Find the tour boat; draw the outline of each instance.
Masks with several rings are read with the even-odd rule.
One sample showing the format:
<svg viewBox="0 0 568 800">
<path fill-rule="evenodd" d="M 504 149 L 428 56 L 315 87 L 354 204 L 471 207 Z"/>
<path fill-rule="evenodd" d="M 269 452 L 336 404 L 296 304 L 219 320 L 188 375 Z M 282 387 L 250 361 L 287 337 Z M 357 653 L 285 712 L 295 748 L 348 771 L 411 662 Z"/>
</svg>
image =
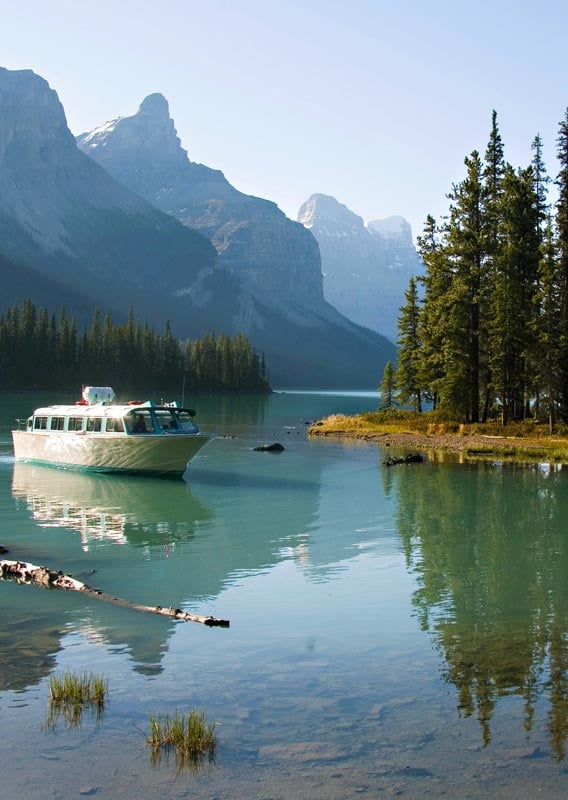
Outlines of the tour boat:
<svg viewBox="0 0 568 800">
<path fill-rule="evenodd" d="M 122 404 L 114 404 L 114 390 L 110 387 L 88 387 L 83 388 L 82 399 L 73 405 L 54 405 L 37 408 L 27 420 L 18 420 L 19 428 L 12 431 L 15 460 L 101 472 L 132 473 L 163 476 L 182 476 L 192 458 L 214 437 L 200 432 L 194 420 L 195 412 L 172 403 L 156 404 L 152 401 L 132 401 Z"/>
</svg>

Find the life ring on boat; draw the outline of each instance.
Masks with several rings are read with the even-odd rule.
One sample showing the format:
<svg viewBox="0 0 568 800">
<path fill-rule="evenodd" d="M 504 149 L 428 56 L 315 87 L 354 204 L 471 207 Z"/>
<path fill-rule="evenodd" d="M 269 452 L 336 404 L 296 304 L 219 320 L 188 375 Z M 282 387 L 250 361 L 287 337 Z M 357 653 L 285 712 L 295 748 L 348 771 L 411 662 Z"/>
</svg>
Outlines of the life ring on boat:
<svg viewBox="0 0 568 800">
<path fill-rule="evenodd" d="M 127 405 L 142 405 L 143 403 L 143 401 L 139 400 L 129 400 L 127 403 Z"/>
<path fill-rule="evenodd" d="M 88 405 L 88 404 L 87 400 L 83 399 L 80 400 L 75 402 L 75 404 L 80 406 L 84 406 Z"/>
</svg>

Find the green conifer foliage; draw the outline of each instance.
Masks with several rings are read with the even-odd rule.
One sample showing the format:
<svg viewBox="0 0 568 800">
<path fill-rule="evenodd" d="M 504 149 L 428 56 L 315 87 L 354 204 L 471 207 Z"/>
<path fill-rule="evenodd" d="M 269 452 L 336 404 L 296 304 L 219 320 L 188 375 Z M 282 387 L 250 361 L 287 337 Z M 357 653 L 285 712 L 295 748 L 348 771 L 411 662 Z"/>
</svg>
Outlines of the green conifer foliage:
<svg viewBox="0 0 568 800">
<path fill-rule="evenodd" d="M 556 181 L 558 189 L 558 198 L 556 206 L 557 250 L 558 270 L 558 285 L 560 309 L 560 324 L 558 342 L 560 354 L 560 369 L 558 391 L 558 397 L 560 418 L 564 421 L 568 421 L 568 108 L 560 125 L 557 143 L 557 154 L 560 165 L 560 169 Z"/>
<path fill-rule="evenodd" d="M 557 419 L 568 419 L 568 114 L 560 129 L 559 156 L 563 168 L 558 179 L 560 194 L 556 220 L 547 225 L 547 179 L 540 137 L 534 138 L 532 165 L 516 170 L 506 163 L 496 115 L 493 111 L 490 137 L 483 162 L 476 150 L 465 159 L 466 177 L 451 188 L 449 212 L 439 227 L 430 215 L 417 245 L 427 271 L 419 280 L 425 290 L 414 311 L 409 294 L 401 310 L 397 381 L 407 402 L 411 395 L 409 388 L 416 375 L 422 398 L 431 401 L 435 408 L 466 422 L 480 422 L 499 409 L 503 423 L 535 413 L 546 407 L 552 424 Z M 412 326 L 411 319 L 418 319 L 417 331 Z"/>
<path fill-rule="evenodd" d="M 416 278 L 411 277 L 408 288 L 405 293 L 405 303 L 400 309 L 401 313 L 398 322 L 398 365 L 395 375 L 395 383 L 398 390 L 398 400 L 403 404 L 410 404 L 416 412 L 422 412 L 422 388 L 420 379 L 421 345 L 419 333 L 420 317 L 420 310 Z"/>
<path fill-rule="evenodd" d="M 166 322 L 163 334 L 159 335 L 145 323 L 143 327 L 137 324 L 132 311 L 126 324 L 115 325 L 108 313 L 101 324 L 100 309 L 95 309 L 91 326 L 80 335 L 74 317 L 70 322 L 63 308 L 58 318 L 46 309 L 37 310 L 27 298 L 20 307 L 16 303 L 0 320 L 0 379 L 2 387 L 8 389 L 76 389 L 83 384 L 114 386 L 122 395 L 126 392 L 181 391 L 183 386 L 192 391 L 253 392 L 269 392 L 264 358 L 260 359 L 245 336 L 237 334 L 232 337 L 209 334 L 197 340 L 182 342 L 173 335 L 170 324 Z"/>
<path fill-rule="evenodd" d="M 392 364 L 389 360 L 385 366 L 379 389 L 380 395 L 380 409 L 385 410 L 393 408 L 395 404 L 395 372 Z"/>
</svg>

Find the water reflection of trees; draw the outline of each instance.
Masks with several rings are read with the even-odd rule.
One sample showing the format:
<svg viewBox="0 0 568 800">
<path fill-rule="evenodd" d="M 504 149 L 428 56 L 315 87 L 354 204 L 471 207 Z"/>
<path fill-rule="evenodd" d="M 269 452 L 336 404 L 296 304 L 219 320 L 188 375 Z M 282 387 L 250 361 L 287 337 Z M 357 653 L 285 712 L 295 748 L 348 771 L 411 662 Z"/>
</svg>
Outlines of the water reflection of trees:
<svg viewBox="0 0 568 800">
<path fill-rule="evenodd" d="M 413 600 L 422 628 L 431 632 L 446 663 L 442 675 L 457 688 L 459 712 L 467 717 L 477 712 L 485 743 L 490 742 L 490 722 L 498 699 L 512 694 L 522 697 L 526 731 L 532 730 L 537 700 L 544 699 L 548 702 L 548 731 L 552 748 L 559 761 L 564 757 L 568 726 L 568 538 L 565 531 L 568 514 L 568 469 L 481 463 L 467 466 L 433 465 L 397 472 L 398 507 L 397 521 L 409 570 L 415 573 L 418 584 Z"/>
</svg>

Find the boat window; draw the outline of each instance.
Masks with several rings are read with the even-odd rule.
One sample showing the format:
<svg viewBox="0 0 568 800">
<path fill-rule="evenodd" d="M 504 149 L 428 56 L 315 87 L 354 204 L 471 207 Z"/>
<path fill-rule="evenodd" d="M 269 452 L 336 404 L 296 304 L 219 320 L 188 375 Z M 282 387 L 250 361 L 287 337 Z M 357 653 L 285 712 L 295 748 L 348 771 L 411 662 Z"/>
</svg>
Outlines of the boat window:
<svg viewBox="0 0 568 800">
<path fill-rule="evenodd" d="M 70 417 L 68 421 L 68 428 L 67 426 L 68 431 L 81 431 L 83 428 L 83 417 Z"/>
<path fill-rule="evenodd" d="M 155 409 L 155 414 L 159 427 L 163 430 L 176 430 L 179 428 L 178 423 L 174 415 L 171 411 L 163 409 Z"/>
<path fill-rule="evenodd" d="M 101 432 L 102 417 L 90 417 L 87 419 L 87 423 L 86 430 L 89 432 Z"/>
<path fill-rule="evenodd" d="M 130 433 L 151 433 L 155 432 L 154 424 L 150 412 L 147 410 L 141 409 L 137 409 L 128 415 L 128 429 Z"/>
<path fill-rule="evenodd" d="M 181 429 L 186 432 L 198 432 L 198 428 L 191 415 L 187 411 L 179 410 L 181 411 L 174 412 L 178 419 Z"/>
<path fill-rule="evenodd" d="M 47 428 L 47 417 L 45 416 L 38 416 L 40 417 L 35 417 L 34 422 L 34 429 L 37 430 L 46 430 Z"/>
<path fill-rule="evenodd" d="M 122 418 L 106 418 L 106 432 L 111 432 L 124 433 L 124 428 Z"/>
<path fill-rule="evenodd" d="M 60 431 L 64 430 L 65 424 L 65 417 L 51 417 L 51 424 L 50 429 Z"/>
</svg>

